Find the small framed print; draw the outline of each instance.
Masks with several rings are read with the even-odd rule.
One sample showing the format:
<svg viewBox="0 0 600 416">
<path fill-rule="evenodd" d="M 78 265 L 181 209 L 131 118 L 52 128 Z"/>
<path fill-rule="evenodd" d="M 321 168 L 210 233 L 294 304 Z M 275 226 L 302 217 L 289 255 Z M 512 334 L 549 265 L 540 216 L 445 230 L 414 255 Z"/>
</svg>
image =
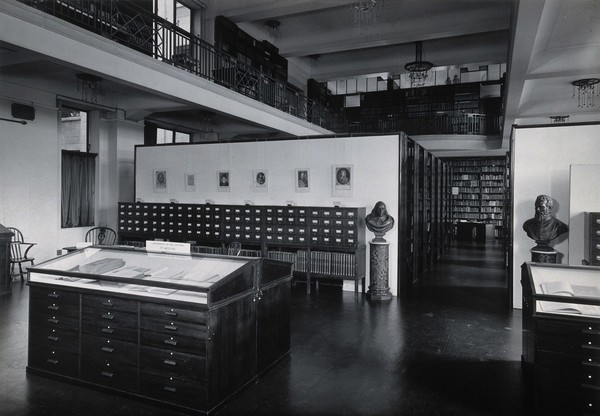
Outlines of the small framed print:
<svg viewBox="0 0 600 416">
<path fill-rule="evenodd" d="M 191 173 L 186 173 L 185 176 L 185 190 L 188 192 L 192 192 L 196 191 L 195 179 L 195 175 Z"/>
<path fill-rule="evenodd" d="M 256 192 L 268 192 L 268 170 L 265 169 L 253 170 L 253 190 Z"/>
<path fill-rule="evenodd" d="M 295 192 L 310 192 L 310 173 L 309 169 L 303 168 L 299 168 L 295 170 Z"/>
<path fill-rule="evenodd" d="M 333 194 L 335 196 L 351 196 L 352 192 L 352 188 L 354 180 L 354 174 L 352 165 L 333 165 L 332 170 Z"/>
<path fill-rule="evenodd" d="M 217 187 L 218 191 L 223 192 L 229 192 L 230 190 L 230 180 L 231 180 L 229 171 L 217 171 Z"/>
<path fill-rule="evenodd" d="M 153 189 L 155 193 L 163 193 L 167 192 L 167 171 L 165 170 L 154 170 L 153 173 Z"/>
</svg>

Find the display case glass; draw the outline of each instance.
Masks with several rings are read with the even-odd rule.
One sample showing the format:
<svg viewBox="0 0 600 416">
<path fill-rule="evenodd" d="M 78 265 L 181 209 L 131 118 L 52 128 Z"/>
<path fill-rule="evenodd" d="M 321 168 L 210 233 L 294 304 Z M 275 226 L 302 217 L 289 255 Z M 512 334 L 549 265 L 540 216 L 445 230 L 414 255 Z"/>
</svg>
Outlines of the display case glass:
<svg viewBox="0 0 600 416">
<path fill-rule="evenodd" d="M 206 304 L 209 300 L 211 292 L 230 284 L 238 274 L 253 275 L 248 279 L 242 279 L 246 284 L 235 283 L 236 288 L 231 294 L 240 293 L 246 290 L 252 290 L 255 284 L 252 277 L 255 273 L 244 273 L 253 267 L 253 260 L 248 258 L 225 256 L 166 254 L 150 252 L 144 250 L 119 247 L 88 247 L 45 262 L 29 269 L 29 282 L 88 289 L 166 299 Z"/>
<path fill-rule="evenodd" d="M 589 316 L 600 317 L 600 267 L 580 266 L 571 266 L 530 262 L 526 264 L 527 272 L 524 276 L 525 293 L 530 292 L 533 310 L 534 313 Z"/>
</svg>

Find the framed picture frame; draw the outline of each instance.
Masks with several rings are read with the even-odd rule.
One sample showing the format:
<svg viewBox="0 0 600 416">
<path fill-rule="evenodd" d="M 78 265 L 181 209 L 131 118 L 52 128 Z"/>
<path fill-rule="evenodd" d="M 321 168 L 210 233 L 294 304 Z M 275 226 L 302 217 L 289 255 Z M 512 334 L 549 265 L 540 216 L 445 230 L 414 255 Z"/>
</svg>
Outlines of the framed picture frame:
<svg viewBox="0 0 600 416">
<path fill-rule="evenodd" d="M 253 188 L 254 192 L 268 192 L 268 169 L 258 169 L 253 171 L 252 175 L 253 179 Z"/>
<path fill-rule="evenodd" d="M 196 190 L 195 174 L 191 173 L 185 173 L 184 177 L 185 183 L 184 181 L 185 186 L 185 190 L 188 192 L 195 192 Z"/>
<path fill-rule="evenodd" d="M 217 171 L 217 190 L 220 192 L 229 192 L 231 183 L 230 171 Z"/>
<path fill-rule="evenodd" d="M 310 192 L 310 170 L 307 168 L 297 168 L 295 171 L 295 192 Z"/>
<path fill-rule="evenodd" d="M 355 179 L 354 174 L 353 165 L 347 164 L 342 165 L 332 165 L 332 182 L 333 196 L 351 196 L 352 194 L 353 183 Z"/>
<path fill-rule="evenodd" d="M 156 193 L 166 193 L 168 188 L 167 187 L 167 170 L 153 170 L 153 191 Z"/>
</svg>

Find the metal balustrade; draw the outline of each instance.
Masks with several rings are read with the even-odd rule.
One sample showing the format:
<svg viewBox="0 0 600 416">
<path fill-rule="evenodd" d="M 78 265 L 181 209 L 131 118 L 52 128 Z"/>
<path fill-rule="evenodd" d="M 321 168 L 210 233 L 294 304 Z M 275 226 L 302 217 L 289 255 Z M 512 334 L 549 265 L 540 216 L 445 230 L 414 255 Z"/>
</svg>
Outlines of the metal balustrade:
<svg viewBox="0 0 600 416">
<path fill-rule="evenodd" d="M 437 114 L 425 113 L 417 117 L 405 118 L 393 117 L 349 123 L 342 112 L 335 112 L 319 103 L 309 99 L 284 83 L 265 74 L 162 18 L 138 7 L 134 3 L 115 0 L 17 0 L 23 3 L 141 52 L 169 64 L 185 70 L 282 111 L 337 133 L 389 133 L 402 131 L 408 134 L 492 134 L 500 132 L 501 116 L 462 113 L 450 114 Z"/>
</svg>

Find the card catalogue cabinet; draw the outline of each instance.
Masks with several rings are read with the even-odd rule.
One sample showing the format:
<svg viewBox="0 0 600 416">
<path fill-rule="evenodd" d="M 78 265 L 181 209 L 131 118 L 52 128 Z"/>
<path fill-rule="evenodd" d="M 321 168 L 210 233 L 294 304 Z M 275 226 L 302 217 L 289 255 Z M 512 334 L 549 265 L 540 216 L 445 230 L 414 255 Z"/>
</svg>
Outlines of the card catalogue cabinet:
<svg viewBox="0 0 600 416">
<path fill-rule="evenodd" d="M 522 264 L 523 306 L 523 367 L 526 377 L 526 385 L 531 391 L 533 410 L 538 415 L 600 415 L 600 268 L 588 266 L 572 266 L 530 262 Z"/>
<path fill-rule="evenodd" d="M 600 267 L 600 212 L 585 212 L 584 248 L 585 258 L 583 263 Z"/>
<path fill-rule="evenodd" d="M 150 240 L 158 238 L 173 241 L 189 241 L 196 245 L 218 244 L 223 250 L 229 242 L 238 241 L 245 247 L 259 251 L 263 256 L 293 262 L 294 271 L 306 277 L 308 292 L 310 288 L 311 278 L 328 278 L 354 280 L 357 294 L 359 281 L 363 280 L 363 291 L 366 272 L 365 218 L 366 208 L 342 207 L 270 206 L 240 205 L 130 203 L 120 202 L 119 207 L 119 236 L 122 243 Z M 342 267 L 337 267 L 338 263 L 344 263 Z"/>
<path fill-rule="evenodd" d="M 190 412 L 211 413 L 230 396 L 290 352 L 290 296 L 291 264 L 274 260 L 210 255 L 184 255 L 148 253 L 139 249 L 90 247 L 53 259 L 29 269 L 30 300 L 28 356 L 27 371 L 60 378 L 93 387 L 108 389 L 164 403 Z M 119 259 L 125 263 L 113 271 L 99 274 L 82 272 L 91 263 L 106 259 Z"/>
</svg>

